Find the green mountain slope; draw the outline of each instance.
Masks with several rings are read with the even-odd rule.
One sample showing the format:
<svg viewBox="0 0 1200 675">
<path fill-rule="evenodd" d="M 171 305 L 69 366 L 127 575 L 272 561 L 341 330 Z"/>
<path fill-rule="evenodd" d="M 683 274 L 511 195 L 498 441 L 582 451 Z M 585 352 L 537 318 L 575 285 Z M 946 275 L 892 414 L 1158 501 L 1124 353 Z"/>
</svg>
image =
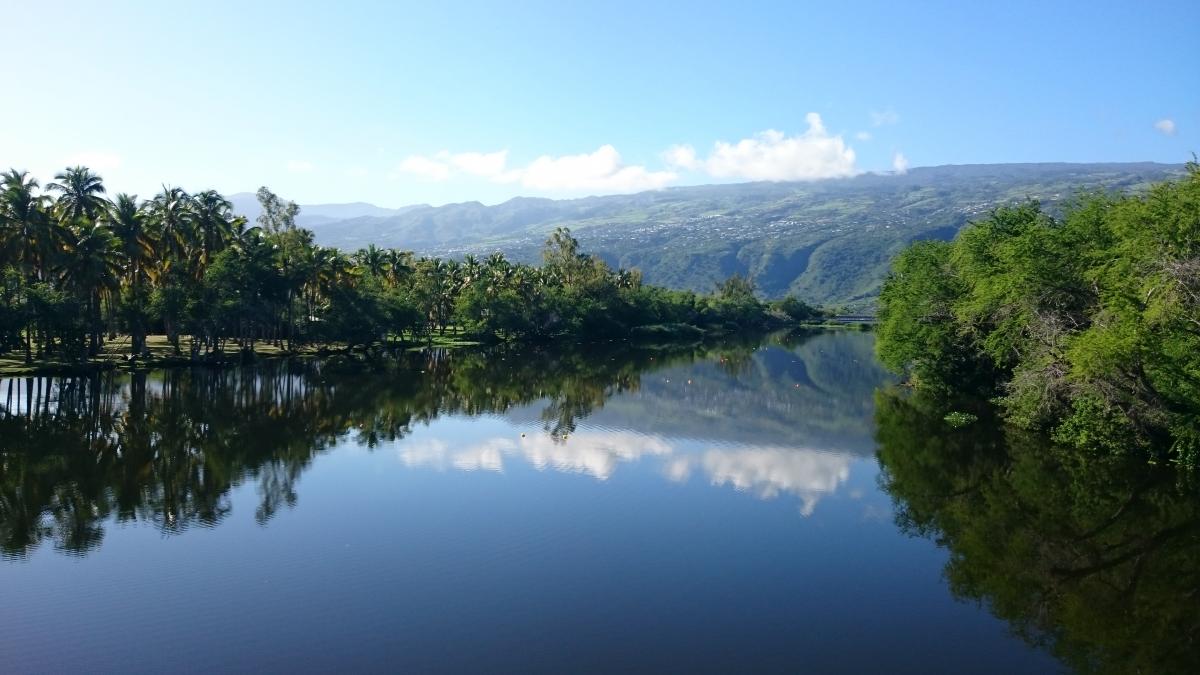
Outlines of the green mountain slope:
<svg viewBox="0 0 1200 675">
<path fill-rule="evenodd" d="M 435 207 L 412 207 L 392 215 L 319 220 L 310 225 L 321 243 L 353 250 L 370 244 L 409 249 L 422 254 L 457 256 L 501 251 L 518 260 L 534 261 L 547 234 L 557 226 L 570 226 L 585 248 L 615 265 L 640 268 L 647 282 L 705 292 L 733 272 L 751 276 L 765 296 L 778 297 L 792 292 L 814 302 L 871 307 L 891 257 L 914 239 L 951 238 L 963 224 L 999 205 L 1033 198 L 1052 205 L 1085 190 L 1134 190 L 1183 172 L 1182 165 L 1137 164 L 1026 164 L 946 166 L 914 169 L 903 175 L 864 175 L 853 178 L 804 183 L 751 183 L 686 187 L 634 194 L 564 200 L 517 198 L 492 207 L 473 202 Z"/>
</svg>

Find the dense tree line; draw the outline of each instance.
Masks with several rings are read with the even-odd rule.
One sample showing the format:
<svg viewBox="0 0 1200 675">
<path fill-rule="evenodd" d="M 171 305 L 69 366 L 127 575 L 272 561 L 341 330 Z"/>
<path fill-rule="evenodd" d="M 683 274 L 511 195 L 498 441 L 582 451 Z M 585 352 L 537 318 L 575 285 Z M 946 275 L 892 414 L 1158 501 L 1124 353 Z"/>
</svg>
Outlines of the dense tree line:
<svg viewBox="0 0 1200 675">
<path fill-rule="evenodd" d="M 1119 452 L 1137 452 L 1194 465 L 1200 460 L 1200 167 L 1193 162 L 1182 179 L 1157 185 L 1139 195 L 1079 197 L 1059 218 L 1048 214 L 1035 203 L 997 209 L 990 216 L 963 229 L 953 242 L 928 241 L 914 244 L 897 258 L 881 293 L 877 350 L 885 365 L 909 373 L 917 384 L 929 390 L 979 393 L 998 397 L 1011 423 L 1051 432 L 1060 443 Z"/>
<path fill-rule="evenodd" d="M 539 340 L 562 336 L 605 337 L 628 334 L 634 327 L 658 325 L 741 328 L 815 317 L 816 310 L 793 298 L 769 306 L 757 300 L 750 282 L 734 277 L 709 296 L 646 286 L 636 270 L 613 270 L 597 258 L 583 254 L 569 231 L 560 228 L 548 239 L 541 267 L 513 263 L 498 253 L 483 259 L 468 255 L 461 261 L 416 257 L 410 252 L 369 247 L 352 254 L 314 244 L 312 233 L 294 224 L 300 208 L 262 188 L 257 195 L 263 211 L 254 224 L 234 214 L 227 198 L 212 190 L 192 194 L 169 186 L 148 201 L 123 193 L 109 199 L 101 178 L 83 166 L 61 171 L 44 189 L 28 173 L 11 170 L 0 177 L 0 351 L 22 351 L 27 361 L 47 356 L 80 358 L 99 354 L 107 336 L 128 335 L 132 355 L 144 354 L 147 334 L 166 334 L 176 353 L 219 354 L 232 347 L 249 352 L 257 341 L 269 341 L 285 349 L 316 342 L 337 342 L 351 346 L 444 333 L 451 326 L 486 338 Z"/>
</svg>

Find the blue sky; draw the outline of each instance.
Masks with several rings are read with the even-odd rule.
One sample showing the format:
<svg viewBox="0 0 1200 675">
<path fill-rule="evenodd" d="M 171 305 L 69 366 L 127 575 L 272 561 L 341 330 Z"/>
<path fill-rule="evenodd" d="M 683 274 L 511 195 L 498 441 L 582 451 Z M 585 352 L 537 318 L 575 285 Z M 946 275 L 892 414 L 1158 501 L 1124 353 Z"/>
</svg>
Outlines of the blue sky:
<svg viewBox="0 0 1200 675">
<path fill-rule="evenodd" d="M 1200 147 L 1200 56 L 1195 41 L 1200 2 L 846 2 L 628 3 L 536 2 L 424 3 L 96 2 L 14 3 L 0 10 L 0 40 L 6 63 L 0 118 L 0 168 L 26 168 L 45 180 L 67 162 L 84 161 L 101 172 L 111 189 L 149 195 L 165 182 L 192 190 L 251 191 L 263 184 L 301 203 L 367 201 L 386 206 L 477 200 L 492 204 L 516 195 L 563 197 L 712 182 L 820 178 L 939 164 L 1044 161 L 1187 161 Z"/>
</svg>

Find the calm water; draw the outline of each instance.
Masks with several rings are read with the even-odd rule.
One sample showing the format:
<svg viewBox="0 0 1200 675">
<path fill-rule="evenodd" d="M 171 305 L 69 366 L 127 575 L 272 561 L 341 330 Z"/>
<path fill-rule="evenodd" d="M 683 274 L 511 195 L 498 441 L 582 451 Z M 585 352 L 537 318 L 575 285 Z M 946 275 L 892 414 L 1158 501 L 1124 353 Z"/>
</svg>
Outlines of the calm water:
<svg viewBox="0 0 1200 675">
<path fill-rule="evenodd" d="M 0 379 L 0 670 L 18 672 L 212 670 L 538 671 L 1051 672 L 1090 665 L 1120 671 L 1140 659 L 1164 673 L 1196 656 L 1197 503 L 1172 481 L 1112 470 L 1102 486 L 1080 486 L 1069 461 L 982 429 L 954 431 L 904 396 L 888 393 L 886 376 L 872 360 L 870 334 L 830 333 L 675 351 L 592 348 L 576 353 L 420 353 L 364 364 L 330 361 L 222 371 L 173 371 L 83 379 Z"/>
</svg>

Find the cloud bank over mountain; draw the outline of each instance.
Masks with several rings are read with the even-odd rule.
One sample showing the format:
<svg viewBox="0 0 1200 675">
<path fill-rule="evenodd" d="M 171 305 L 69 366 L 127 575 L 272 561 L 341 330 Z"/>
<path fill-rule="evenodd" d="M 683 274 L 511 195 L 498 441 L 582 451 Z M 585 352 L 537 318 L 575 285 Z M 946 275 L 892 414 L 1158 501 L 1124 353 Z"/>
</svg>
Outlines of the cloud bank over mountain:
<svg viewBox="0 0 1200 675">
<path fill-rule="evenodd" d="M 781 181 L 803 181 L 854 176 L 861 172 L 857 165 L 855 151 L 841 135 L 830 134 L 818 113 L 810 112 L 805 116 L 807 130 L 792 136 L 773 128 L 733 142 L 717 141 L 707 156 L 702 159 L 691 145 L 673 145 L 660 155 L 665 167 L 655 168 L 643 164 L 627 163 L 614 145 L 605 144 L 590 152 L 562 155 L 544 154 L 523 165 L 511 165 L 508 150 L 454 152 L 443 150 L 430 155 L 412 154 L 400 161 L 388 176 L 393 179 L 412 177 L 438 182 L 461 178 L 480 179 L 501 184 L 516 184 L 534 193 L 559 194 L 622 194 L 658 189 L 683 182 L 687 174 L 720 180 Z"/>
</svg>

